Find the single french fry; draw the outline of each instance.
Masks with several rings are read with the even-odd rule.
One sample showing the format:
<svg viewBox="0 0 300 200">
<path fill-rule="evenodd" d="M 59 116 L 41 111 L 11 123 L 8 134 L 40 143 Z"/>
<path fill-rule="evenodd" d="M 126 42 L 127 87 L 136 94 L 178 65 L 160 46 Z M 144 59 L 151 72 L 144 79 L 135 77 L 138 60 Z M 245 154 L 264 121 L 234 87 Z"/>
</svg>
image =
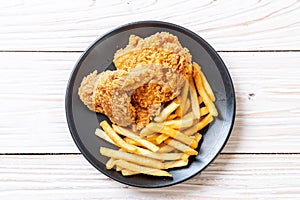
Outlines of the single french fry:
<svg viewBox="0 0 300 200">
<path fill-rule="evenodd" d="M 190 98 L 189 100 L 187 97 L 184 108 L 182 112 L 184 116 L 189 110 L 191 105 L 191 103 Z"/>
<path fill-rule="evenodd" d="M 162 121 L 166 120 L 169 115 L 178 108 L 179 104 L 177 103 L 175 102 L 177 101 L 172 101 L 169 105 L 164 108 L 157 117 L 154 118 L 154 121 L 158 122 L 162 122 Z"/>
<path fill-rule="evenodd" d="M 141 173 L 137 172 L 125 169 L 122 169 L 121 172 L 123 176 L 130 176 L 139 174 Z"/>
<path fill-rule="evenodd" d="M 182 158 L 183 157 L 183 153 L 175 153 L 171 152 L 165 153 L 152 152 L 146 149 L 140 148 L 138 148 L 138 152 L 137 150 L 136 154 L 142 155 L 146 157 L 155 159 L 164 161 L 165 160 L 177 160 Z"/>
<path fill-rule="evenodd" d="M 181 158 L 181 160 L 188 161 L 188 158 L 191 156 L 189 155 L 184 153 Z"/>
<path fill-rule="evenodd" d="M 116 171 L 122 171 L 124 169 L 122 167 L 118 166 L 116 166 Z"/>
<path fill-rule="evenodd" d="M 162 143 L 159 147 L 161 148 L 156 152 L 161 153 L 165 153 L 172 152 L 175 148 L 166 144 Z"/>
<path fill-rule="evenodd" d="M 141 146 L 141 144 L 134 140 L 128 137 L 126 137 L 122 139 L 124 140 L 124 141 L 129 144 L 136 146 Z"/>
<path fill-rule="evenodd" d="M 152 128 L 154 132 L 159 132 L 164 134 L 168 136 L 176 139 L 188 145 L 193 146 L 195 145 L 195 142 L 193 138 L 186 135 L 185 135 L 179 131 L 164 125 L 165 124 L 160 123 L 156 123 L 156 126 L 150 127 Z"/>
<path fill-rule="evenodd" d="M 150 135 L 146 137 L 146 140 L 156 145 L 158 145 L 156 141 L 156 138 L 161 135 L 160 133 L 157 133 Z"/>
<path fill-rule="evenodd" d="M 165 168 L 163 169 L 168 169 L 173 168 L 186 166 L 188 164 L 188 160 L 175 160 L 177 161 L 173 161 L 167 162 L 165 164 Z"/>
<path fill-rule="evenodd" d="M 201 107 L 200 110 L 201 117 L 204 116 L 209 113 L 207 107 Z"/>
<path fill-rule="evenodd" d="M 197 123 L 197 129 L 198 131 L 202 129 L 207 126 L 207 125 L 213 121 L 213 116 L 209 114 L 208 115 L 204 117 L 201 121 Z"/>
<path fill-rule="evenodd" d="M 106 165 L 106 169 L 108 169 L 108 170 L 113 168 L 115 165 L 115 159 L 114 158 L 110 158 L 107 162 Z"/>
<path fill-rule="evenodd" d="M 193 125 L 194 120 L 194 116 L 192 112 L 188 114 L 189 115 L 184 117 L 184 118 L 177 120 L 172 120 L 164 122 L 164 126 L 165 125 L 174 129 L 183 129 L 191 126 L 192 125 Z"/>
<path fill-rule="evenodd" d="M 196 89 L 194 83 L 193 79 L 190 79 L 190 83 L 189 81 L 190 86 L 190 90 L 191 104 L 192 110 L 196 119 L 200 119 L 200 109 L 198 101 L 198 97 Z"/>
<path fill-rule="evenodd" d="M 116 159 L 120 159 L 135 163 L 140 165 L 161 169 L 164 167 L 164 164 L 161 162 L 155 159 L 153 159 L 143 156 L 130 153 L 126 152 L 119 151 L 104 147 L 101 147 L 100 149 L 100 153 L 105 156 L 110 157 Z"/>
<path fill-rule="evenodd" d="M 144 137 L 153 135 L 155 132 L 153 128 L 154 127 L 155 127 L 157 123 L 152 122 L 150 123 L 140 131 L 140 137 L 142 138 Z"/>
<path fill-rule="evenodd" d="M 100 124 L 100 125 L 103 129 L 105 132 L 111 139 L 116 145 L 117 146 L 127 150 L 128 151 L 132 152 L 136 151 L 136 147 L 133 145 L 127 143 L 114 131 L 108 123 L 107 121 L 102 121 Z"/>
<path fill-rule="evenodd" d="M 192 155 L 197 155 L 198 153 L 197 151 L 184 144 L 173 139 L 169 139 L 171 138 L 168 139 L 165 141 L 164 142 L 169 145 L 185 153 L 185 154 Z"/>
<path fill-rule="evenodd" d="M 148 141 L 144 139 L 142 139 L 138 136 L 127 129 L 121 127 L 113 124 L 112 126 L 114 130 L 118 133 L 122 135 L 130 138 L 143 146 L 152 151 L 155 152 L 159 150 L 159 147 Z"/>
<path fill-rule="evenodd" d="M 201 77 L 203 85 L 205 89 L 205 90 L 209 97 L 210 97 L 211 101 L 215 102 L 215 96 L 210 85 L 207 80 L 200 67 L 197 63 L 194 62 L 193 65 L 193 73 L 199 73 Z"/>
<path fill-rule="evenodd" d="M 200 133 L 196 133 L 195 135 L 195 139 L 199 144 L 200 139 L 201 141 L 202 135 Z"/>
<path fill-rule="evenodd" d="M 213 119 L 212 115 L 209 114 L 207 115 L 199 122 L 190 128 L 183 131 L 181 132 L 184 134 L 188 136 L 190 136 L 194 134 L 198 131 L 202 129 L 206 126 L 213 121 Z"/>
<path fill-rule="evenodd" d="M 184 80 L 184 85 L 180 96 L 176 98 L 178 98 L 179 99 L 181 111 L 181 116 L 184 115 L 184 111 L 189 110 L 187 109 L 186 108 L 186 102 L 189 91 L 189 83 L 187 79 Z"/>
<path fill-rule="evenodd" d="M 200 74 L 198 73 L 193 73 L 194 78 L 196 86 L 197 89 L 199 94 L 202 98 L 204 103 L 208 109 L 210 113 L 214 116 L 218 116 L 218 112 L 214 104 L 211 100 L 207 93 L 206 92 L 204 87 L 203 86 L 202 80 Z"/>
<path fill-rule="evenodd" d="M 157 144 L 161 144 L 162 142 L 169 138 L 169 136 L 164 134 L 162 134 L 156 138 L 156 142 Z"/>
<path fill-rule="evenodd" d="M 95 135 L 108 142 L 112 144 L 114 144 L 116 143 L 112 140 L 111 139 L 104 131 L 98 128 L 95 130 Z"/>
<path fill-rule="evenodd" d="M 117 160 L 115 163 L 116 165 L 126 169 L 132 171 L 145 174 L 156 176 L 162 176 L 171 177 L 172 175 L 166 171 L 159 169 L 147 167 L 143 166 L 128 162 L 129 161 L 121 160 Z"/>
<path fill-rule="evenodd" d="M 184 134 L 188 136 L 194 135 L 198 130 L 198 123 L 189 128 L 181 132 Z"/>
</svg>

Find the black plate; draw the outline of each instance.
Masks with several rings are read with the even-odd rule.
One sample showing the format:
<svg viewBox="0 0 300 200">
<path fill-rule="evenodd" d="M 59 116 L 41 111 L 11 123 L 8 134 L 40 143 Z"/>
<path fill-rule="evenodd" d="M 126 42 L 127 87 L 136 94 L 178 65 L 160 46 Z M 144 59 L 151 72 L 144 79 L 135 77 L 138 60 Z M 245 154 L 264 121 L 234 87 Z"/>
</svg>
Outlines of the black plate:
<svg viewBox="0 0 300 200">
<path fill-rule="evenodd" d="M 119 182 L 133 186 L 150 188 L 168 186 L 176 184 L 186 180 L 197 174 L 207 167 L 216 157 L 225 145 L 228 139 L 233 126 L 235 115 L 235 96 L 233 84 L 227 69 L 223 62 L 217 53 L 209 44 L 196 34 L 187 29 L 174 24 L 156 21 L 142 21 L 128 24 L 120 27 L 104 35 L 94 42 L 82 55 L 76 65 L 72 73 L 68 84 L 65 101 L 67 122 L 72 136 L 77 146 L 87 160 L 97 169 L 109 177 Z M 219 116 L 214 121 L 206 130 L 201 145 L 199 154 L 190 162 L 189 166 L 172 170 L 170 172 L 174 178 L 168 178 L 154 177 L 143 175 L 139 175 L 128 177 L 123 177 L 120 173 L 113 170 L 107 170 L 104 165 L 108 159 L 99 153 L 100 146 L 105 146 L 112 147 L 110 144 L 98 138 L 94 134 L 95 129 L 99 127 L 99 122 L 106 118 L 105 116 L 91 112 L 87 108 L 81 101 L 77 93 L 83 77 L 87 75 L 96 69 L 100 72 L 109 69 L 115 69 L 112 62 L 114 53 L 120 48 L 125 47 L 131 34 L 135 34 L 142 37 L 146 37 L 161 31 L 169 32 L 178 37 L 181 44 L 189 49 L 194 61 L 200 65 L 216 95 L 216 100 L 215 104 L 219 112 Z"/>
</svg>

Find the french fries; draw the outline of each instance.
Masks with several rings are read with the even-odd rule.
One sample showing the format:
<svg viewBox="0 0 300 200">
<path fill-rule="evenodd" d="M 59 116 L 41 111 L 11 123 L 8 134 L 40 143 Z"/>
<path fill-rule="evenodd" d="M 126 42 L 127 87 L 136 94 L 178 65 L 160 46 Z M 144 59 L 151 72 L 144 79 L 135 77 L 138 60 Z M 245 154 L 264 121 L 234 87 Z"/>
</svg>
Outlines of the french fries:
<svg viewBox="0 0 300 200">
<path fill-rule="evenodd" d="M 193 75 L 198 92 L 200 96 L 201 96 L 204 103 L 207 107 L 210 113 L 214 116 L 218 116 L 218 113 L 216 108 L 212 100 L 207 93 L 204 87 L 206 85 L 203 85 L 203 81 L 200 74 L 199 69 L 196 65 L 193 65 Z M 208 82 L 207 84 L 209 85 Z"/>
<path fill-rule="evenodd" d="M 124 160 L 138 164 L 154 168 L 160 169 L 164 168 L 164 164 L 161 162 L 157 160 L 149 158 L 135 154 L 130 153 L 111 149 L 105 147 L 101 147 L 100 149 L 100 153 L 105 156 L 107 156 L 116 159 L 120 159 Z"/>
<path fill-rule="evenodd" d="M 107 121 L 102 121 L 100 124 L 101 128 L 102 127 L 105 132 L 116 145 L 129 151 L 132 152 L 136 150 L 136 147 L 132 145 L 125 142 L 111 127 L 108 123 Z"/>
<path fill-rule="evenodd" d="M 200 119 L 200 109 L 198 101 L 198 98 L 197 91 L 196 91 L 193 79 L 190 79 L 190 90 L 191 104 L 192 110 L 196 119 Z"/>
<path fill-rule="evenodd" d="M 138 136 L 126 129 L 113 124 L 112 126 L 115 131 L 120 134 L 124 136 L 128 137 L 145 147 L 154 152 L 158 151 L 159 147 L 158 147 L 152 143 L 146 140 L 142 139 Z"/>
<path fill-rule="evenodd" d="M 210 98 L 211 100 L 211 101 L 215 102 L 215 96 L 210 85 L 207 80 L 205 76 L 201 70 L 201 68 L 198 64 L 194 62 L 193 65 L 194 70 L 196 70 L 195 73 L 198 73 L 200 76 L 204 87 L 206 92 Z"/>
<path fill-rule="evenodd" d="M 159 122 L 161 122 L 165 120 L 172 112 L 178 108 L 179 104 L 177 103 L 175 102 L 177 101 L 172 101 L 167 107 L 163 109 L 157 117 L 155 117 L 154 121 Z"/>
<path fill-rule="evenodd" d="M 154 168 L 147 167 L 139 165 L 134 164 L 126 161 L 124 160 L 119 160 L 115 161 L 115 163 L 116 165 L 128 170 L 138 173 L 146 174 L 154 176 L 162 176 L 171 177 L 172 175 L 166 171 Z M 128 173 L 127 175 L 129 175 Z"/>
<path fill-rule="evenodd" d="M 105 147 L 100 147 L 100 154 L 109 158 L 105 165 L 108 170 L 114 169 L 119 172 L 124 176 L 130 176 L 138 174 L 144 174 L 154 176 L 160 176 L 169 177 L 173 176 L 167 170 L 173 168 L 187 166 L 190 158 L 188 157 L 198 155 L 197 147 L 203 136 L 199 132 L 213 121 L 214 117 L 218 116 L 218 112 L 214 104 L 216 99 L 214 93 L 200 67 L 197 63 L 193 63 L 192 68 L 192 74 L 189 78 L 185 80 L 181 93 L 165 107 L 161 111 L 149 124 L 137 133 L 134 129 L 125 128 L 114 124 L 110 125 L 106 120 L 99 123 L 103 130 L 98 128 L 94 131 L 96 136 L 120 148 L 117 150 Z"/>
</svg>

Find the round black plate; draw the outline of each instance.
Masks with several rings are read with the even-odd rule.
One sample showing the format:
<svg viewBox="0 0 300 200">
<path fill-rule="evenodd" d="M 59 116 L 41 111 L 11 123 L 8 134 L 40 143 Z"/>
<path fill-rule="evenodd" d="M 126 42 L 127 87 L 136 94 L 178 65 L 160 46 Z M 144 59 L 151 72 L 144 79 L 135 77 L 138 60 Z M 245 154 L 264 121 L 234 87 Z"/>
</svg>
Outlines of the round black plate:
<svg viewBox="0 0 300 200">
<path fill-rule="evenodd" d="M 228 139 L 233 126 L 235 115 L 235 96 L 233 84 L 227 69 L 223 62 L 217 53 L 209 44 L 196 34 L 184 28 L 177 25 L 164 22 L 154 21 L 141 21 L 122 26 L 104 35 L 94 42 L 82 55 L 76 65 L 71 75 L 67 88 L 65 101 L 67 122 L 72 136 L 79 149 L 87 160 L 97 169 L 109 177 L 119 182 L 133 186 L 149 188 L 168 186 L 179 183 L 188 179 L 205 169 L 216 157 L 225 145 Z M 112 62 L 114 54 L 118 49 L 127 46 L 129 35 L 134 34 L 142 37 L 146 37 L 158 32 L 169 32 L 178 37 L 183 47 L 187 47 L 190 51 L 193 57 L 193 61 L 197 62 L 201 67 L 211 85 L 217 99 L 215 103 L 219 113 L 219 115 L 208 128 L 204 135 L 200 149 L 200 153 L 190 162 L 189 166 L 171 170 L 172 178 L 153 177 L 144 175 L 137 175 L 129 177 L 123 177 L 120 173 L 113 170 L 107 170 L 104 165 L 109 158 L 100 155 L 99 150 L 100 146 L 112 147 L 113 146 L 98 138 L 94 134 L 95 129 L 99 127 L 99 122 L 107 118 L 103 115 L 97 114 L 89 111 L 79 98 L 78 93 L 78 89 L 83 77 L 95 70 L 101 72 L 107 69 L 115 69 Z"/>
</svg>

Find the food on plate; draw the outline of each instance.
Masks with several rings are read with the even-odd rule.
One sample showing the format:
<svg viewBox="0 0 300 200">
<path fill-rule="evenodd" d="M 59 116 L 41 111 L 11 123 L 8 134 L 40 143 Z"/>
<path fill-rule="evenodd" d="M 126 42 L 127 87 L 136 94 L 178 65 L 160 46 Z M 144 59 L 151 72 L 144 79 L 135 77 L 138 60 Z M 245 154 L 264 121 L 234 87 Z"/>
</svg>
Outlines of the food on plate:
<svg viewBox="0 0 300 200">
<path fill-rule="evenodd" d="M 109 118 L 112 124 L 105 120 L 100 123 L 100 128 L 95 129 L 95 135 L 113 145 L 114 148 L 100 146 L 100 154 L 109 158 L 106 164 L 106 169 L 114 169 L 121 172 L 123 176 L 130 176 L 138 174 L 157 176 L 172 177 L 168 170 L 174 168 L 187 166 L 190 157 L 198 154 L 199 143 L 202 138 L 201 130 L 212 122 L 214 118 L 219 114 L 214 104 L 216 98 L 200 66 L 192 61 L 192 57 L 187 48 L 182 47 L 177 37 L 169 33 L 160 32 L 143 39 L 134 35 L 130 36 L 128 45 L 124 48 L 117 51 L 114 56 L 114 63 L 117 69 L 112 71 L 108 70 L 101 73 L 95 71 L 83 78 L 78 94 L 83 103 L 92 111 L 104 114 Z"/>
<path fill-rule="evenodd" d="M 80 98 L 83 102 L 90 110 L 104 114 L 109 117 L 112 122 L 122 126 L 127 126 L 135 123 L 138 129 L 145 127 L 150 122 L 151 118 L 157 115 L 163 104 L 173 99 L 179 95 L 184 79 L 182 76 L 171 68 L 165 66 L 153 64 L 149 64 L 145 65 L 139 65 L 130 71 L 126 71 L 121 69 L 112 71 L 108 70 L 98 74 L 96 70 L 84 78 L 79 89 L 79 94 Z"/>
</svg>

